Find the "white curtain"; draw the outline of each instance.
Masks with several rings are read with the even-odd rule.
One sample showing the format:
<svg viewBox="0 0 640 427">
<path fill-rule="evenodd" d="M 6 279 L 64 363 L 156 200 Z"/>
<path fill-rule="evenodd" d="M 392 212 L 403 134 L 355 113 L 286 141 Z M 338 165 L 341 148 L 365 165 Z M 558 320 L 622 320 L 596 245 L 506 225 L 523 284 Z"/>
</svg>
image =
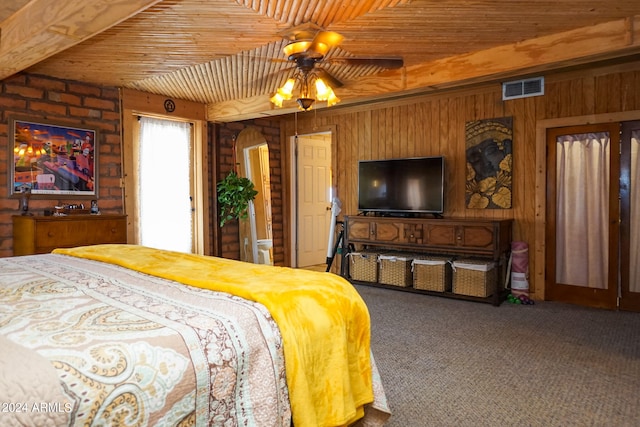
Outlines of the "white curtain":
<svg viewBox="0 0 640 427">
<path fill-rule="evenodd" d="M 629 288 L 631 292 L 640 292 L 640 196 L 640 177 L 639 152 L 638 147 L 640 143 L 640 131 L 634 130 L 631 136 L 631 157 L 630 180 L 630 236 L 631 234 Z"/>
<path fill-rule="evenodd" d="M 189 123 L 141 117 L 140 122 L 139 179 L 139 219 L 140 243 L 145 246 L 188 253 L 192 253 L 192 218 L 190 192 L 191 127 Z"/>
<path fill-rule="evenodd" d="M 608 224 L 609 206 L 609 150 L 610 140 L 608 132 L 558 136 L 556 143 L 557 153 L 556 257 L 556 283 L 603 289 L 607 288 L 609 228 Z"/>
</svg>

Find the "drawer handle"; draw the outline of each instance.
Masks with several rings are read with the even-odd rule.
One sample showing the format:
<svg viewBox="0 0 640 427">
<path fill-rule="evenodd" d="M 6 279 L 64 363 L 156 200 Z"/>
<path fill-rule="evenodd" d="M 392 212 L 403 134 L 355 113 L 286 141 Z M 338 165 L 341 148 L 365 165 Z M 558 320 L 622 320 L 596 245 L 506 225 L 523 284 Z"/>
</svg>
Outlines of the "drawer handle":
<svg viewBox="0 0 640 427">
<path fill-rule="evenodd" d="M 48 237 L 54 237 L 55 235 L 56 234 L 51 231 L 50 231 L 47 233 Z"/>
</svg>

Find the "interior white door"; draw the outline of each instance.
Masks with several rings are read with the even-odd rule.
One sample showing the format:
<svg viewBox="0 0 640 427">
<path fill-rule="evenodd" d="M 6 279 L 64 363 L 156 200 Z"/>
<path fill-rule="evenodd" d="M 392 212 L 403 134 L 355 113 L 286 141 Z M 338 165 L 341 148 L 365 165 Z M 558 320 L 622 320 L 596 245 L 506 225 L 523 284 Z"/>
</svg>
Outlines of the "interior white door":
<svg viewBox="0 0 640 427">
<path fill-rule="evenodd" d="M 298 136 L 297 155 L 297 202 L 298 209 L 297 216 L 298 220 L 297 233 L 297 252 L 298 268 L 326 263 L 327 246 L 330 221 L 332 217 L 331 210 L 331 134 L 313 134 Z"/>
</svg>

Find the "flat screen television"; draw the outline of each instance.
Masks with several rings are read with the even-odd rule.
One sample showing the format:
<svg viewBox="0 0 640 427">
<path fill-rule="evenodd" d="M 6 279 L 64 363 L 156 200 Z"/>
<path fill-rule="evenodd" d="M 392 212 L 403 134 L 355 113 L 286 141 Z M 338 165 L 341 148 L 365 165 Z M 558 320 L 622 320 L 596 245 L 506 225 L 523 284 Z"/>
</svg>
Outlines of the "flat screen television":
<svg viewBox="0 0 640 427">
<path fill-rule="evenodd" d="M 444 156 L 435 156 L 433 157 L 403 158 L 397 159 L 360 161 L 358 167 L 358 210 L 365 213 L 370 212 L 382 215 L 394 215 L 407 216 L 418 213 L 426 213 L 438 215 L 444 211 Z"/>
</svg>

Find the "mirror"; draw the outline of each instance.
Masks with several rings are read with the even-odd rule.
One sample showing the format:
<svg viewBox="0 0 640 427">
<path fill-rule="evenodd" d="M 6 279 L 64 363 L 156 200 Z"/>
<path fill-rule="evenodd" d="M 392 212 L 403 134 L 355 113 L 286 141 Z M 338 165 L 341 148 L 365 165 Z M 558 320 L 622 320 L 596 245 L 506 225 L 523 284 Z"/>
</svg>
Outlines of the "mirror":
<svg viewBox="0 0 640 427">
<path fill-rule="evenodd" d="M 258 130 L 250 127 L 239 133 L 236 143 L 236 147 L 239 163 L 238 171 L 239 175 L 249 178 L 254 184 L 254 188 L 258 193 L 255 199 L 249 206 L 249 214 L 247 220 L 241 220 L 239 225 L 240 241 L 240 257 L 242 261 L 273 265 L 271 199 L 269 163 L 269 152 L 266 140 Z"/>
</svg>

